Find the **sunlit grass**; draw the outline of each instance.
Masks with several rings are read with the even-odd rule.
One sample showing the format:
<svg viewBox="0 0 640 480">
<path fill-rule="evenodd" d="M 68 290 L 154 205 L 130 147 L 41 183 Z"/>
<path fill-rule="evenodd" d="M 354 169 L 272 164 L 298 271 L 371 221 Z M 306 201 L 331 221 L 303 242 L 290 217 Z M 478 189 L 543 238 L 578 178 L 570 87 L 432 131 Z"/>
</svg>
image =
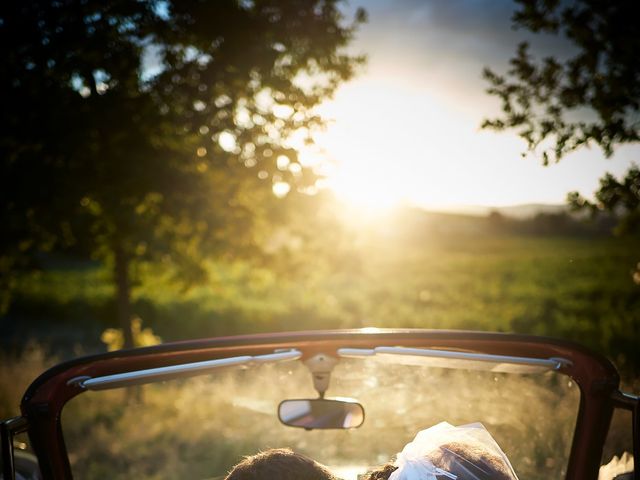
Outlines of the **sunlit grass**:
<svg viewBox="0 0 640 480">
<path fill-rule="evenodd" d="M 140 282 L 134 289 L 135 312 L 165 340 L 252 332 L 344 327 L 390 327 L 457 328 L 530 333 L 574 339 L 610 356 L 623 368 L 637 338 L 633 336 L 635 321 L 640 313 L 640 295 L 630 276 L 640 251 L 637 241 L 611 238 L 580 238 L 477 235 L 417 235 L 401 230 L 373 231 L 344 245 L 336 245 L 328 258 L 304 257 L 295 269 L 283 270 L 277 265 L 256 267 L 246 262 L 211 262 L 208 283 L 184 289 L 153 268 L 142 269 Z M 81 270 L 56 270 L 20 279 L 13 315 L 37 319 L 53 328 L 62 323 L 91 333 L 91 326 L 115 326 L 109 271 L 98 267 Z"/>
<path fill-rule="evenodd" d="M 24 346 L 20 354 L 4 352 L 0 354 L 0 419 L 6 419 L 20 414 L 20 402 L 24 393 L 31 382 L 47 369 L 55 365 L 59 361 L 56 357 L 49 355 L 38 345 L 32 342 Z"/>
</svg>

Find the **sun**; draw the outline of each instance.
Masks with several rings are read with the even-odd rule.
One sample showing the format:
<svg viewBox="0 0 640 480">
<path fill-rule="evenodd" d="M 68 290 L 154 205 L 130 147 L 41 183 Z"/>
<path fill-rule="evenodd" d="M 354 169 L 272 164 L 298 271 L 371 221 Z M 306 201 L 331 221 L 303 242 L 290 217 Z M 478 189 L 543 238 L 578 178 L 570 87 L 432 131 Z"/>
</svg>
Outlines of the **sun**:
<svg viewBox="0 0 640 480">
<path fill-rule="evenodd" d="M 372 212 L 390 210 L 402 204 L 412 203 L 421 194 L 428 190 L 433 178 L 423 175 L 425 161 L 434 160 L 442 156 L 438 150 L 444 141 L 440 133 L 438 142 L 425 142 L 424 135 L 416 134 L 426 124 L 442 124 L 444 116 L 440 108 L 422 94 L 420 103 L 416 105 L 416 91 L 400 88 L 385 81 L 359 81 L 344 87 L 333 100 L 324 103 L 317 111 L 330 122 L 325 130 L 314 135 L 315 146 L 302 147 L 301 156 L 303 165 L 312 166 L 325 178 L 321 185 L 333 191 L 337 197 L 350 205 Z"/>
<path fill-rule="evenodd" d="M 364 172 L 345 167 L 341 169 L 339 165 L 334 174 L 327 179 L 325 183 L 335 194 L 341 200 L 360 209 L 375 211 L 385 211 L 395 208 L 405 201 L 402 190 L 389 176 L 380 171 L 372 171 Z"/>
<path fill-rule="evenodd" d="M 407 203 L 408 199 L 402 177 L 389 166 L 380 155 L 375 155 L 357 142 L 341 141 L 339 133 L 331 133 L 329 138 L 322 136 L 314 146 L 304 146 L 300 148 L 298 157 L 302 165 L 312 169 L 322 177 L 316 186 L 322 189 L 328 189 L 351 210 L 354 206 L 357 211 L 369 214 L 386 213 L 402 204 Z"/>
<path fill-rule="evenodd" d="M 324 178 L 319 187 L 330 188 L 338 198 L 362 211 L 387 213 L 391 209 L 403 205 L 437 209 L 467 205 L 504 205 L 522 202 L 525 183 L 540 170 L 532 161 L 521 165 L 521 146 L 516 139 L 502 138 L 478 130 L 479 121 L 472 109 L 425 91 L 423 86 L 401 81 L 394 77 L 366 79 L 345 85 L 333 99 L 322 104 L 317 112 L 329 121 L 326 130 L 313 134 L 315 145 L 300 148 L 301 163 L 312 168 Z M 515 177 L 518 181 L 504 182 L 504 175 Z"/>
</svg>

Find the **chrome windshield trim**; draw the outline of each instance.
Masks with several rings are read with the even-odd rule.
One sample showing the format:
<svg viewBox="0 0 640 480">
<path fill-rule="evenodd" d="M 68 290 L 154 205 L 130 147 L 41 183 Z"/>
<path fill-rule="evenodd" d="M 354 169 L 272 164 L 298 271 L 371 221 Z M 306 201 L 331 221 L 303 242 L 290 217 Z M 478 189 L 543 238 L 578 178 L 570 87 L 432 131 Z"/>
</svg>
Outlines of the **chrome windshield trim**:
<svg viewBox="0 0 640 480">
<path fill-rule="evenodd" d="M 232 357 L 189 363 L 121 373 L 92 378 L 86 377 L 76 383 L 84 389 L 94 391 L 112 389 L 173 379 L 201 375 L 220 369 L 234 367 L 248 367 L 256 365 L 297 360 L 303 355 L 298 349 L 264 355 Z"/>
<path fill-rule="evenodd" d="M 558 370 L 564 366 L 572 364 L 569 360 L 561 358 L 551 358 L 545 359 L 528 357 L 510 356 L 468 352 L 444 350 L 381 346 L 371 349 L 344 348 L 338 349 L 339 356 L 345 358 L 367 358 L 401 364 L 459 369 L 484 370 L 496 372 L 513 373 L 541 373 Z"/>
</svg>

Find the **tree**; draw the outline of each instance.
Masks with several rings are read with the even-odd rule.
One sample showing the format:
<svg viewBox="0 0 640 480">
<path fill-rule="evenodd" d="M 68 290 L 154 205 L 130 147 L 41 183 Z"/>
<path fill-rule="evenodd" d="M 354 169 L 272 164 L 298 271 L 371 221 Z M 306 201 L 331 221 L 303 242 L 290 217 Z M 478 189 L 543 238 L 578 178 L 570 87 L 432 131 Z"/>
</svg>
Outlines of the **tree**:
<svg viewBox="0 0 640 480">
<path fill-rule="evenodd" d="M 618 221 L 613 233 L 620 235 L 640 235 L 640 168 L 634 164 L 620 181 L 608 172 L 600 181 L 600 188 L 595 193 L 595 202 L 585 198 L 577 192 L 569 192 L 568 199 L 570 205 L 575 211 L 586 210 L 591 212 L 592 216 L 596 216 L 599 212 L 610 212 L 618 217 Z M 635 265 L 631 274 L 633 281 L 640 286 L 640 262 Z"/>
<path fill-rule="evenodd" d="M 595 202 L 585 198 L 577 192 L 570 192 L 569 197 L 569 203 L 576 210 L 588 209 L 594 215 L 601 211 L 612 212 L 620 218 L 614 232 L 621 235 L 628 234 L 640 235 L 640 169 L 636 166 L 632 166 L 624 177 L 620 180 L 608 173 L 600 180 L 600 188 L 595 194 Z"/>
<path fill-rule="evenodd" d="M 529 152 L 541 151 L 543 164 L 547 166 L 551 159 L 557 162 L 568 153 L 593 143 L 601 147 L 605 156 L 610 158 L 616 145 L 640 141 L 640 64 L 637 60 L 640 49 L 640 33 L 636 20 L 640 15 L 640 3 L 632 0 L 609 2 L 594 0 L 576 0 L 565 2 L 558 0 L 515 0 L 521 7 L 513 16 L 515 25 L 537 33 L 563 34 L 577 53 L 562 61 L 552 56 L 537 62 L 531 56 L 527 42 L 520 43 L 506 76 L 499 75 L 487 68 L 483 74 L 490 84 L 488 93 L 497 96 L 502 102 L 502 117 L 484 120 L 482 127 L 498 130 L 514 129 L 526 141 Z M 631 167 L 621 182 L 608 173 L 601 179 L 595 202 L 588 201 L 575 191 L 568 194 L 568 200 L 573 209 L 605 210 L 621 217 L 616 232 L 637 234 L 640 215 L 640 191 L 638 167 Z M 632 277 L 640 284 L 640 263 Z"/>
<path fill-rule="evenodd" d="M 576 53 L 571 57 L 561 60 L 551 55 L 537 62 L 530 55 L 528 42 L 520 43 L 515 57 L 510 60 L 511 68 L 506 75 L 499 75 L 487 68 L 483 74 L 490 84 L 488 93 L 497 96 L 502 102 L 502 117 L 484 120 L 483 127 L 499 130 L 513 129 L 525 140 L 530 151 L 541 149 L 543 162 L 557 161 L 570 152 L 593 143 L 601 147 L 606 157 L 611 156 L 615 145 L 640 141 L 640 63 L 636 60 L 640 46 L 640 37 L 636 20 L 640 14 L 640 4 L 632 0 L 609 2 L 594 0 L 576 0 L 565 2 L 558 0 L 515 0 L 521 7 L 513 16 L 514 25 L 538 33 L 542 32 L 566 37 Z"/>
<path fill-rule="evenodd" d="M 204 275 L 202 258 L 213 254 L 245 254 L 257 248 L 261 214 L 270 211 L 274 192 L 283 196 L 292 186 L 302 188 L 315 181 L 314 173 L 300 164 L 289 138 L 295 132 L 308 132 L 322 123 L 312 108 L 331 95 L 340 83 L 349 79 L 363 59 L 343 53 L 364 13 L 359 11 L 353 24 L 346 24 L 335 0 L 297 1 L 112 0 L 108 1 L 69 0 L 24 2 L 13 0 L 0 5 L 0 87 L 6 100 L 0 115 L 0 195 L 2 232 L 0 266 L 7 285 L 16 269 L 31 264 L 36 252 L 73 244 L 82 245 L 111 266 L 117 294 L 117 308 L 125 346 L 131 346 L 131 284 L 137 262 L 148 261 L 174 266 L 182 279 L 195 281 Z"/>
</svg>

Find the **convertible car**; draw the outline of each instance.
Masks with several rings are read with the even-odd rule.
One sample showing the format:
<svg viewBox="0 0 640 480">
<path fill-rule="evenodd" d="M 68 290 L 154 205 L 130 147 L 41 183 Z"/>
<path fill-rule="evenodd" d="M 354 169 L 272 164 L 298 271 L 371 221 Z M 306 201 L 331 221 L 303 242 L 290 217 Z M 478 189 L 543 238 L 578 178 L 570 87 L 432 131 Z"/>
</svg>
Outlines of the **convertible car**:
<svg viewBox="0 0 640 480">
<path fill-rule="evenodd" d="M 540 479 L 597 480 L 612 457 L 608 434 L 615 410 L 622 410 L 632 443 L 626 447 L 635 459 L 626 456 L 611 478 L 632 479 L 632 464 L 639 459 L 639 397 L 619 391 L 619 375 L 610 361 L 574 343 L 539 337 L 481 332 L 372 329 L 278 333 L 187 341 L 85 357 L 57 365 L 34 380 L 22 398 L 21 415 L 1 422 L 3 478 L 48 479 L 159 478 L 218 479 L 243 457 L 270 447 L 289 447 L 330 467 L 339 477 L 354 480 L 369 469 L 390 460 L 419 431 L 443 421 L 456 425 L 481 422 L 504 450 L 520 480 Z"/>
</svg>

